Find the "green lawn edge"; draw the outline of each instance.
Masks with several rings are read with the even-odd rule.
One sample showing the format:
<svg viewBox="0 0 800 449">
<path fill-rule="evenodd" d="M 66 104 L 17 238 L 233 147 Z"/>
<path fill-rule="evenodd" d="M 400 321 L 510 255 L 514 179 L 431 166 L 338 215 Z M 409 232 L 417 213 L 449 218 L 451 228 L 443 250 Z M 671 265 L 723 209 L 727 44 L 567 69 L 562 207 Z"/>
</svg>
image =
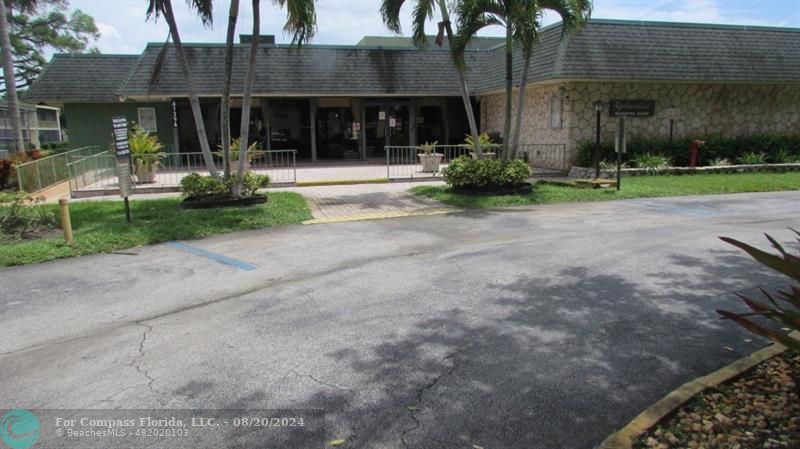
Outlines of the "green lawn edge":
<svg viewBox="0 0 800 449">
<path fill-rule="evenodd" d="M 434 199 L 448 205 L 460 208 L 473 209 L 574 202 L 607 201 L 613 200 L 675 196 L 724 194 L 737 193 L 800 190 L 800 172 L 785 173 L 712 174 L 627 177 L 622 178 L 620 191 L 613 189 L 594 189 L 570 187 L 538 182 L 530 194 L 502 196 L 467 195 L 454 192 L 447 186 L 416 186 L 409 190 L 416 195 Z"/>
<path fill-rule="evenodd" d="M 0 245 L 0 266 L 12 266 L 36 263 L 62 258 L 103 253 L 174 240 L 188 240 L 237 231 L 259 229 L 300 223 L 311 218 L 311 214 L 302 195 L 291 192 L 268 193 L 268 201 L 264 204 L 246 207 L 231 207 L 208 209 L 179 209 L 180 198 L 131 200 L 132 223 L 126 223 L 122 201 L 90 201 L 70 203 L 70 211 L 74 234 L 74 243 L 67 245 L 61 236 L 35 240 L 3 241 Z M 47 205 L 48 209 L 57 214 L 58 205 Z"/>
</svg>

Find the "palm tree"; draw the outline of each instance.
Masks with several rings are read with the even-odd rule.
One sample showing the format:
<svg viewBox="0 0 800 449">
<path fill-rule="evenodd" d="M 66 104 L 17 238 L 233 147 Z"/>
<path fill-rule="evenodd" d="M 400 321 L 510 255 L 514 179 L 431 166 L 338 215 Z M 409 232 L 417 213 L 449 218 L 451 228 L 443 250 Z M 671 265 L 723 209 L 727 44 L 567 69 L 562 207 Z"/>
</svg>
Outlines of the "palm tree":
<svg viewBox="0 0 800 449">
<path fill-rule="evenodd" d="M 237 173 L 232 191 L 234 197 L 240 196 L 245 169 L 245 161 L 247 157 L 251 100 L 257 61 L 260 26 L 260 0 L 252 0 L 253 12 L 253 34 L 250 49 L 248 66 L 243 95 L 239 154 L 237 164 Z M 283 28 L 286 33 L 292 34 L 292 44 L 301 45 L 308 42 L 316 34 L 316 21 L 315 0 L 272 0 L 280 8 L 285 6 L 287 10 L 287 20 Z"/>
<path fill-rule="evenodd" d="M 0 43 L 2 46 L 3 70 L 8 107 L 8 115 L 9 115 L 14 138 L 14 145 L 16 153 L 24 153 L 25 149 L 24 144 L 16 85 L 13 62 L 13 56 L 9 33 L 9 28 L 5 0 L 0 0 Z"/>
<path fill-rule="evenodd" d="M 196 93 L 191 71 L 179 34 L 172 6 L 171 0 L 148 0 L 147 18 L 163 16 L 167 21 L 175 47 L 177 56 L 185 79 L 191 108 L 203 157 L 210 175 L 216 177 L 217 173 L 206 132 L 199 99 Z M 212 0 L 187 0 L 191 7 L 196 9 L 204 25 L 212 24 Z"/>
<path fill-rule="evenodd" d="M 453 32 L 446 0 L 416 0 L 413 15 L 412 35 L 414 43 L 418 48 L 423 48 L 427 43 L 427 38 L 425 32 L 425 22 L 432 18 L 434 10 L 438 7 L 443 20 L 439 24 L 439 30 L 436 40 L 437 45 L 441 45 L 444 33 L 446 33 L 450 50 L 459 80 L 459 88 L 470 128 L 470 132 L 475 143 L 475 151 L 477 159 L 482 157 L 482 151 L 480 147 L 479 131 L 470 99 L 468 86 L 465 73 L 464 48 L 457 52 L 454 46 L 455 36 Z M 400 12 L 405 0 L 383 0 L 381 7 L 381 12 L 384 22 L 389 30 L 397 34 L 401 34 Z"/>
<path fill-rule="evenodd" d="M 530 2 L 520 2 L 520 8 L 515 11 L 514 39 L 522 45 L 522 52 L 524 59 L 518 94 L 512 141 L 508 158 L 515 159 L 518 149 L 521 132 L 521 126 L 526 86 L 534 48 L 539 38 L 540 19 L 545 10 L 553 11 L 561 17 L 562 22 L 561 26 L 562 38 L 567 34 L 581 27 L 589 18 L 592 7 L 592 0 L 539 0 Z"/>
<path fill-rule="evenodd" d="M 230 5 L 226 41 L 226 45 L 224 67 L 224 73 L 221 114 L 221 133 L 222 145 L 224 178 L 228 179 L 231 173 L 230 160 L 230 98 L 233 58 L 233 52 L 236 23 L 238 18 L 239 0 L 232 0 Z"/>
<path fill-rule="evenodd" d="M 564 21 L 564 30 L 571 30 L 583 23 L 588 17 L 591 10 L 591 0 L 464 0 L 459 5 L 459 39 L 458 46 L 462 48 L 482 29 L 488 26 L 500 26 L 505 28 L 505 64 L 506 68 L 504 138 L 502 158 L 506 160 L 515 156 L 520 127 L 525 85 L 535 44 L 538 40 L 539 20 L 544 10 L 552 10 L 559 14 Z M 523 46 L 524 62 L 518 102 L 516 134 L 513 143 L 511 136 L 512 95 L 513 87 L 513 47 L 515 40 Z"/>
</svg>

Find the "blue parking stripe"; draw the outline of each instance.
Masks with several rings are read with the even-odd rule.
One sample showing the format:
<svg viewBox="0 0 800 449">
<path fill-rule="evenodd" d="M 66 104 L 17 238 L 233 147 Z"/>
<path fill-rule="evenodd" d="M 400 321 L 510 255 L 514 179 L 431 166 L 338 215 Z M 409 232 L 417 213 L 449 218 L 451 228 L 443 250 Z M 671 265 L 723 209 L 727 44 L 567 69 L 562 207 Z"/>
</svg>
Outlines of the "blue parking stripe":
<svg viewBox="0 0 800 449">
<path fill-rule="evenodd" d="M 166 245 L 180 250 L 211 259 L 224 264 L 246 271 L 252 271 L 256 269 L 256 267 L 248 263 L 232 258 L 183 243 L 179 242 L 171 241 L 166 243 Z"/>
</svg>

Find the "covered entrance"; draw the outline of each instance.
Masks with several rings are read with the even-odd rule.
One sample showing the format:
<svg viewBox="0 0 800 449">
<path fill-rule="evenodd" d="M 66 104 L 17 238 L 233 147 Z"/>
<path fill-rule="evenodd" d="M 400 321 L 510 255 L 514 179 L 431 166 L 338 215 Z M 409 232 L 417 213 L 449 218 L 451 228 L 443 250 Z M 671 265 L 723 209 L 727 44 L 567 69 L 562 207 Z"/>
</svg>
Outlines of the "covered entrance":
<svg viewBox="0 0 800 449">
<path fill-rule="evenodd" d="M 365 119 L 364 130 L 366 159 L 375 158 L 385 159 L 386 156 L 384 146 L 402 146 L 413 145 L 411 133 L 410 101 L 393 101 L 391 102 L 366 102 L 365 107 Z"/>
</svg>

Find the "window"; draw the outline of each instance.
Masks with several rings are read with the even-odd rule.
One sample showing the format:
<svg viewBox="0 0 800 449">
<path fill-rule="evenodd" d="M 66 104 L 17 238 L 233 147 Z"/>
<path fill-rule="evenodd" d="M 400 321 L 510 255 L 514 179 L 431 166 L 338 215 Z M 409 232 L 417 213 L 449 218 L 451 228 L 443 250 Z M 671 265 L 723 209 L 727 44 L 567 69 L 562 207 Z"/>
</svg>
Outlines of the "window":
<svg viewBox="0 0 800 449">
<path fill-rule="evenodd" d="M 552 96 L 550 99 L 550 127 L 556 129 L 562 128 L 562 101 L 560 96 Z"/>
<path fill-rule="evenodd" d="M 144 108 L 138 108 L 138 120 L 139 124 L 144 131 L 149 132 L 157 132 L 156 115 L 155 108 L 149 107 Z"/>
</svg>

